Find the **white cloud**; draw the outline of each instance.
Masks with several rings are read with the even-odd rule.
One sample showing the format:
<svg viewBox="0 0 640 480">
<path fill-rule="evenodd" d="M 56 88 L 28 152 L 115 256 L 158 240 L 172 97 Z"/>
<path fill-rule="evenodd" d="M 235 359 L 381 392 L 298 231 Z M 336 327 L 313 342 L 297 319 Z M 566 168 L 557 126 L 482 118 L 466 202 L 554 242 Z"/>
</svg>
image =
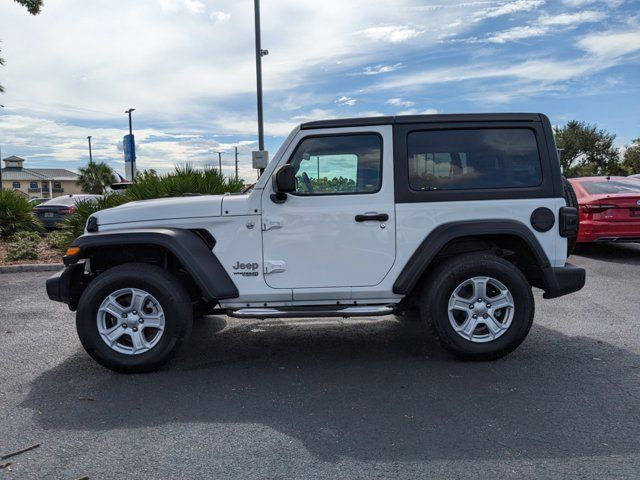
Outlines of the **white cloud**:
<svg viewBox="0 0 640 480">
<path fill-rule="evenodd" d="M 404 107 L 411 107 L 416 104 L 414 103 L 416 102 L 400 99 L 402 98 L 389 98 L 386 103 L 393 106 Z"/>
<path fill-rule="evenodd" d="M 229 13 L 224 12 L 220 11 L 212 11 L 210 14 L 210 18 L 217 24 L 223 23 L 229 21 L 231 17 L 231 14 Z"/>
<path fill-rule="evenodd" d="M 571 7 L 580 7 L 586 5 L 595 3 L 598 0 L 562 0 L 562 3 Z"/>
<path fill-rule="evenodd" d="M 406 25 L 395 25 L 391 26 L 372 27 L 361 31 L 359 33 L 371 40 L 392 43 L 401 43 L 418 36 L 425 32 Z"/>
<path fill-rule="evenodd" d="M 291 117 L 295 122 L 300 123 L 316 120 L 320 120 L 335 117 L 336 115 L 333 110 L 323 109 L 313 109 L 309 112 L 305 113 Z"/>
<path fill-rule="evenodd" d="M 624 0 L 562 0 L 562 3 L 570 7 L 574 8 L 578 8 L 593 4 L 598 3 L 602 4 L 608 7 L 612 7 L 614 8 L 620 5 L 626 1 Z"/>
<path fill-rule="evenodd" d="M 570 13 L 564 13 L 551 16 L 543 15 L 539 20 L 540 24 L 548 26 L 572 26 L 583 23 L 589 23 L 598 22 L 606 18 L 605 13 L 600 11 L 580 11 L 582 12 Z"/>
<path fill-rule="evenodd" d="M 486 39 L 487 42 L 500 44 L 535 37 L 542 36 L 546 34 L 548 30 L 544 27 L 530 26 L 522 26 L 520 27 L 516 27 L 503 31 L 490 34 Z"/>
<path fill-rule="evenodd" d="M 640 30 L 634 30 L 623 32 L 610 32 L 596 33 L 585 36 L 578 42 L 578 46 L 589 53 L 599 57 L 613 59 L 635 52 L 640 51 Z"/>
<path fill-rule="evenodd" d="M 367 66 L 360 74 L 367 75 L 375 75 L 392 72 L 402 67 L 402 63 L 398 63 L 390 65 L 384 65 L 384 64 L 373 66 Z"/>
<path fill-rule="evenodd" d="M 232 108 L 220 106 L 244 96 L 253 96 L 255 89 L 253 2 L 216 0 L 213 16 L 217 29 L 211 29 L 210 9 L 213 2 L 194 0 L 141 0 L 121 3 L 121 8 L 95 1 L 89 11 L 83 0 L 48 2 L 41 15 L 35 18 L 25 15 L 23 9 L 11 2 L 0 2 L 3 55 L 9 63 L 2 71 L 2 83 L 7 91 L 2 102 L 41 112 L 51 117 L 106 119 L 112 120 L 131 103 L 140 113 L 164 121 L 197 117 L 200 127 L 214 111 L 217 116 Z M 425 30 L 460 32 L 469 26 L 444 27 L 468 10 L 473 11 L 482 7 L 449 8 L 433 12 L 420 20 L 424 25 L 419 28 L 410 26 L 407 21 L 420 0 L 398 0 L 393 3 L 358 0 L 326 0 L 321 8 L 313 1 L 299 2 L 292 11 L 290 0 L 272 0 L 262 13 L 263 46 L 272 52 L 263 62 L 265 100 L 274 92 L 288 92 L 337 72 L 361 71 L 365 75 L 387 74 L 401 68 L 401 63 L 388 63 L 389 51 L 383 46 L 373 48 L 357 32 L 363 32 L 390 47 Z M 436 36 L 423 36 L 419 44 L 405 41 L 405 54 L 437 44 Z M 369 27 L 383 24 L 391 27 Z"/>
<path fill-rule="evenodd" d="M 351 97 L 347 96 L 341 96 L 341 97 L 337 99 L 334 103 L 340 106 L 347 106 L 352 107 L 350 106 L 355 106 L 357 102 L 357 100 Z"/>
<path fill-rule="evenodd" d="M 489 7 L 482 10 L 473 15 L 473 21 L 477 22 L 489 18 L 494 18 L 507 15 L 511 15 L 522 12 L 532 11 L 545 4 L 545 0 L 514 0 L 495 7 Z"/>
<path fill-rule="evenodd" d="M 206 6 L 202 1 L 198 0 L 159 0 L 159 2 L 161 9 L 166 11 L 173 12 L 182 9 L 184 9 L 190 13 L 195 14 L 204 13 Z"/>
<path fill-rule="evenodd" d="M 615 60 L 601 57 L 588 59 L 581 58 L 564 60 L 546 59 L 529 60 L 517 63 L 500 62 L 492 63 L 483 63 L 447 68 L 432 69 L 400 77 L 396 77 L 380 83 L 375 87 L 382 90 L 414 89 L 426 86 L 446 83 L 451 84 L 468 81 L 495 79 L 515 79 L 528 84 L 535 83 L 542 83 L 546 85 L 570 80 L 582 76 L 600 72 L 616 64 Z M 635 48 L 640 50 L 640 44 Z"/>
<path fill-rule="evenodd" d="M 432 108 L 428 108 L 428 109 L 421 110 L 415 109 L 409 109 L 403 110 L 398 112 L 397 115 L 428 115 L 437 114 L 440 112 L 436 109 Z"/>
</svg>

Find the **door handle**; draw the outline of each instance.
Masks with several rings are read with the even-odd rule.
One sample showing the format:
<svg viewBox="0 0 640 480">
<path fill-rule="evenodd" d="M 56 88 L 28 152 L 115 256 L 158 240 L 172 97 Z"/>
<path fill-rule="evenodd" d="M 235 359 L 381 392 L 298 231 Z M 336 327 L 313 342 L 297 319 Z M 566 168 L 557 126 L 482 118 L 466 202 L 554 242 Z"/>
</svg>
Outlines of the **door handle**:
<svg viewBox="0 0 640 480">
<path fill-rule="evenodd" d="M 389 215 L 385 213 L 368 213 L 366 214 L 359 214 L 355 216 L 355 221 L 357 222 L 374 221 L 378 221 L 383 222 L 388 221 Z"/>
</svg>

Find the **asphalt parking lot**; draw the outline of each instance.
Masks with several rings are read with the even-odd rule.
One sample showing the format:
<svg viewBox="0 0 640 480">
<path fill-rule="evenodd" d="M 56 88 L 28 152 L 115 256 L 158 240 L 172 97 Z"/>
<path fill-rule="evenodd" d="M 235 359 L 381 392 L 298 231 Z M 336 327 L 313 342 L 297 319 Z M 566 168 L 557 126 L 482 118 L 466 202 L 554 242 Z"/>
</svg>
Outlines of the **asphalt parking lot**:
<svg viewBox="0 0 640 480">
<path fill-rule="evenodd" d="M 100 367 L 83 352 L 75 333 L 73 314 L 62 305 L 47 300 L 43 285 L 48 274 L 0 274 L 0 454 L 37 444 L 41 447 L 3 461 L 0 477 L 18 479 L 184 478 L 638 478 L 640 467 L 640 245 L 591 247 L 570 260 L 588 269 L 587 287 L 573 296 L 544 301 L 537 291 L 537 312 L 531 335 L 514 354 L 493 363 L 470 363 L 454 360 L 417 329 L 400 324 L 392 317 L 358 320 L 240 322 L 222 317 L 209 317 L 196 324 L 188 347 L 160 373 L 121 376 Z"/>
</svg>

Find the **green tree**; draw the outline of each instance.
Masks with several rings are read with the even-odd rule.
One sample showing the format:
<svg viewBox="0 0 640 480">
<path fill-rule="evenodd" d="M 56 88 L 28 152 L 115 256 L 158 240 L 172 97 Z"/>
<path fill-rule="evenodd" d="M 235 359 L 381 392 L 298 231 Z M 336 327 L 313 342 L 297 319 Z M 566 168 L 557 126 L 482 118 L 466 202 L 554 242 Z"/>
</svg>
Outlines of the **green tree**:
<svg viewBox="0 0 640 480">
<path fill-rule="evenodd" d="M 626 147 L 626 149 L 624 153 L 622 165 L 626 173 L 630 175 L 635 174 L 640 174 L 640 138 L 638 138 L 633 140 L 631 145 Z"/>
<path fill-rule="evenodd" d="M 113 171 L 106 163 L 100 162 L 92 162 L 87 167 L 79 168 L 80 176 L 77 182 L 86 193 L 97 194 L 104 194 L 106 187 L 117 181 L 117 179 Z"/>
<path fill-rule="evenodd" d="M 17 3 L 27 8 L 28 11 L 33 15 L 39 14 L 43 5 L 43 0 L 13 0 Z"/>
<path fill-rule="evenodd" d="M 339 176 L 341 177 L 335 177 L 331 179 L 324 177 L 317 179 L 310 179 L 315 193 L 340 192 L 356 192 L 356 184 L 354 180 L 346 178 Z"/>
<path fill-rule="evenodd" d="M 13 0 L 22 6 L 26 7 L 29 12 L 33 15 L 39 14 L 43 5 L 43 0 Z M 4 66 L 6 60 L 0 57 L 0 66 Z M 4 93 L 4 89 L 0 83 L 0 93 Z M 0 51 L 1 54 L 1 48 Z"/>
<path fill-rule="evenodd" d="M 554 127 L 554 133 L 557 145 L 561 152 L 561 163 L 565 176 L 570 177 L 596 175 L 619 175 L 624 171 L 620 162 L 618 149 L 614 147 L 614 141 L 616 136 L 596 126 L 573 120 L 569 122 L 563 127 Z"/>
</svg>

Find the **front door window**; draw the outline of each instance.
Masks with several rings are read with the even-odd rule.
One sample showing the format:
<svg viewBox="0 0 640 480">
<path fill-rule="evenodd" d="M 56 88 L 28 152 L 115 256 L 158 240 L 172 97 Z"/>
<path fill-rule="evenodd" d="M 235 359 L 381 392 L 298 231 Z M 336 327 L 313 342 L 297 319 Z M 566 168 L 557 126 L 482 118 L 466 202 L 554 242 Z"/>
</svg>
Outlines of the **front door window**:
<svg viewBox="0 0 640 480">
<path fill-rule="evenodd" d="M 290 164 L 296 168 L 296 180 L 297 186 L 295 194 L 300 195 L 323 195 L 376 193 L 380 189 L 381 181 L 382 140 L 377 134 L 355 134 L 345 135 L 311 137 L 307 138 L 300 143 L 293 155 Z"/>
</svg>

